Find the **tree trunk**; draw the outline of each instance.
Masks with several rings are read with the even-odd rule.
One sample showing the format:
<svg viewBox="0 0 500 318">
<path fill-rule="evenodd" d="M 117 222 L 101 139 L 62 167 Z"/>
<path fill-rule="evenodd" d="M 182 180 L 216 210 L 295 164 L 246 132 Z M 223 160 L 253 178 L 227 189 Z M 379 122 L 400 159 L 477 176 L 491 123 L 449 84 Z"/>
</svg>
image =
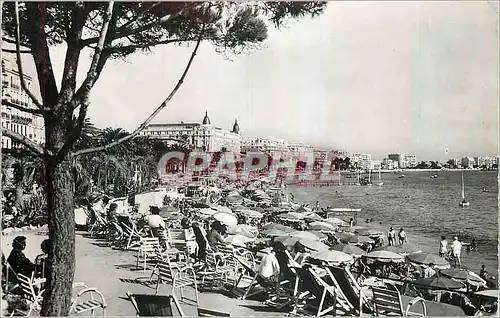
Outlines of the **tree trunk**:
<svg viewBox="0 0 500 318">
<path fill-rule="evenodd" d="M 51 162 L 47 161 L 45 164 L 46 172 L 45 179 L 49 221 L 48 219 L 49 235 L 49 239 L 51 243 L 51 249 L 48 255 L 48 265 L 50 269 L 48 274 L 41 315 L 44 316 L 68 316 L 71 304 L 72 287 L 75 269 L 75 232 L 74 209 L 74 181 L 71 172 L 71 163 L 67 160 L 55 165 Z"/>
</svg>

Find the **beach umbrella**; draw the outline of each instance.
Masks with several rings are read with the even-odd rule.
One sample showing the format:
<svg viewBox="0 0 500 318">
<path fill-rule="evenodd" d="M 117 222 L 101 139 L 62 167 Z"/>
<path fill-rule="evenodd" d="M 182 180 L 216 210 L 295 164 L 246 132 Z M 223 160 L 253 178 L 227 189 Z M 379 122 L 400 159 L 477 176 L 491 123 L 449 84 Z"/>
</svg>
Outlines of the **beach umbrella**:
<svg viewBox="0 0 500 318">
<path fill-rule="evenodd" d="M 347 242 L 347 243 L 360 244 L 370 243 L 371 244 L 375 243 L 376 242 L 372 239 L 366 236 L 352 236 Z"/>
<path fill-rule="evenodd" d="M 320 260 L 325 261 L 329 263 L 343 263 L 352 262 L 354 258 L 350 255 L 340 251 L 330 249 L 330 250 L 321 251 L 314 253 L 311 254 L 311 257 Z"/>
<path fill-rule="evenodd" d="M 353 237 L 357 237 L 354 234 L 350 233 L 343 232 L 334 233 L 336 234 L 334 235 L 340 240 L 343 242 L 348 243 Z"/>
<path fill-rule="evenodd" d="M 485 281 L 480 277 L 476 274 L 472 272 L 467 270 L 457 269 L 444 269 L 439 272 L 442 276 L 443 276 L 457 280 L 465 281 L 472 284 L 481 285 L 486 285 L 486 281 Z"/>
<path fill-rule="evenodd" d="M 365 227 L 359 226 L 355 226 L 351 227 L 348 227 L 344 229 L 344 231 L 354 233 L 359 231 L 360 230 L 365 229 Z"/>
<path fill-rule="evenodd" d="M 229 226 L 233 225 L 237 225 L 237 218 L 232 214 L 219 212 L 214 214 L 211 217 L 218 221 Z"/>
<path fill-rule="evenodd" d="M 474 293 L 474 295 L 478 295 L 480 296 L 494 298 L 496 299 L 500 297 L 499 290 L 493 290 L 489 289 L 491 290 L 485 290 Z"/>
<path fill-rule="evenodd" d="M 259 232 L 262 234 L 268 236 L 279 236 L 286 235 L 290 233 L 295 231 L 295 230 L 289 227 L 284 226 L 280 224 L 275 224 L 273 223 L 268 226 L 263 228 L 264 229 Z"/>
<path fill-rule="evenodd" d="M 274 241 L 279 242 L 288 247 L 291 247 L 295 245 L 300 239 L 299 237 L 293 237 L 288 235 L 284 235 L 275 238 Z"/>
<path fill-rule="evenodd" d="M 302 206 L 300 207 L 293 212 L 300 213 L 310 212 L 311 210 L 306 208 Z"/>
<path fill-rule="evenodd" d="M 285 219 L 292 220 L 299 220 L 303 219 L 303 215 L 299 213 L 293 212 L 290 212 L 286 213 L 278 215 L 279 218 L 285 220 Z"/>
<path fill-rule="evenodd" d="M 345 225 L 348 224 L 344 221 L 338 218 L 334 217 L 329 217 L 331 218 L 327 218 L 323 221 L 325 222 L 333 224 L 343 226 L 341 225 Z"/>
<path fill-rule="evenodd" d="M 373 249 L 373 251 L 389 251 L 403 255 L 407 255 L 407 254 L 420 252 L 419 248 L 418 247 L 406 246 L 406 244 L 404 245 L 387 245 Z"/>
<path fill-rule="evenodd" d="M 360 230 L 355 230 L 355 234 L 356 233 L 361 236 L 370 236 L 368 237 L 375 236 L 380 236 L 385 234 L 382 231 L 374 229 L 358 229 Z"/>
<path fill-rule="evenodd" d="M 421 278 L 416 280 L 412 282 L 416 287 L 424 288 L 441 289 L 461 289 L 465 287 L 463 283 L 456 281 L 446 277 L 440 276 L 436 276 L 432 277 L 426 278 Z"/>
<path fill-rule="evenodd" d="M 238 225 L 233 225 L 228 227 L 228 234 L 232 235 L 236 235 L 237 234 L 245 236 L 249 238 L 253 238 L 257 236 L 259 232 L 257 228 L 253 226 L 244 224 L 240 224 Z"/>
<path fill-rule="evenodd" d="M 435 264 L 437 266 L 448 266 L 450 265 L 448 261 L 436 255 L 428 253 L 413 253 L 407 256 L 408 260 L 414 263 L 421 264 L 429 265 L 431 263 Z"/>
<path fill-rule="evenodd" d="M 229 236 L 224 240 L 226 244 L 230 244 L 234 246 L 245 247 L 247 243 L 256 241 L 254 240 L 256 239 L 246 237 L 246 236 L 241 235 L 237 234 L 238 235 L 231 235 Z"/>
<path fill-rule="evenodd" d="M 368 258 L 375 259 L 380 261 L 391 262 L 400 262 L 404 261 L 404 257 L 398 254 L 388 251 L 372 251 L 365 256 Z"/>
<path fill-rule="evenodd" d="M 299 238 L 299 244 L 310 250 L 315 251 L 325 251 L 329 249 L 329 246 L 317 240 L 312 240 L 303 238 Z"/>
<path fill-rule="evenodd" d="M 366 255 L 366 252 L 360 248 L 354 245 L 346 244 L 339 244 L 329 248 L 332 250 L 340 251 L 347 254 L 351 255 L 358 256 Z"/>
<path fill-rule="evenodd" d="M 309 228 L 313 230 L 324 231 L 332 231 L 336 230 L 336 226 L 333 225 L 329 223 L 316 221 L 309 224 Z"/>
<path fill-rule="evenodd" d="M 211 216 L 216 213 L 218 212 L 214 210 L 209 208 L 203 208 L 198 211 L 198 214 L 201 216 L 206 216 L 204 217 Z"/>
<path fill-rule="evenodd" d="M 308 222 L 323 221 L 323 219 L 317 214 L 313 212 L 312 213 L 308 213 L 304 218 L 304 220 Z"/>
<path fill-rule="evenodd" d="M 310 230 L 309 232 L 315 235 L 321 240 L 328 238 L 328 235 L 325 234 L 321 232 L 313 230 Z"/>
<path fill-rule="evenodd" d="M 211 209 L 213 209 L 219 212 L 228 213 L 232 214 L 233 213 L 231 209 L 225 206 L 222 206 L 218 205 L 216 206 L 212 206 Z"/>
<path fill-rule="evenodd" d="M 312 233 L 305 231 L 294 231 L 296 232 L 292 232 L 288 235 L 295 237 L 302 238 L 310 240 L 319 240 L 319 238 L 317 236 Z"/>
<path fill-rule="evenodd" d="M 238 210 L 237 213 L 243 215 L 247 217 L 254 218 L 262 218 L 263 214 L 257 211 L 248 209 L 243 209 L 245 210 Z"/>
<path fill-rule="evenodd" d="M 230 204 L 239 204 L 243 201 L 243 197 L 239 196 L 230 196 L 226 197 L 226 202 Z"/>
</svg>

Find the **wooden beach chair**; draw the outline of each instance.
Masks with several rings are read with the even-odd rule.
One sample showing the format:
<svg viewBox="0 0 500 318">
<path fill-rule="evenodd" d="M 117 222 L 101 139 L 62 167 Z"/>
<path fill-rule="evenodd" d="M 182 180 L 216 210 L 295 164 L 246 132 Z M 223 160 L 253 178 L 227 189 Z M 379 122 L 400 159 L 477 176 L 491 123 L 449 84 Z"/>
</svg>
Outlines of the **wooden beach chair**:
<svg viewBox="0 0 500 318">
<path fill-rule="evenodd" d="M 150 236 L 142 230 L 138 230 L 136 224 L 128 217 L 129 222 L 125 223 L 126 222 L 121 222 L 122 228 L 124 232 L 124 236 L 126 241 L 125 249 L 128 250 L 134 246 L 138 246 L 142 243 L 140 243 L 141 238 Z"/>
<path fill-rule="evenodd" d="M 287 280 L 282 280 L 274 281 L 264 277 L 260 275 L 256 269 L 252 268 L 250 264 L 238 257 L 235 259 L 240 263 L 244 270 L 240 275 L 233 288 L 232 293 L 236 294 L 239 283 L 242 279 L 246 273 L 253 277 L 251 283 L 247 288 L 242 296 L 238 296 L 238 298 L 244 300 L 248 298 L 265 292 L 269 294 L 270 298 L 267 302 L 268 304 L 273 305 L 276 300 L 280 299 L 281 295 L 287 294 L 284 291 L 284 285 L 291 283 Z M 260 289 L 256 288 L 258 286 L 262 287 Z"/>
<path fill-rule="evenodd" d="M 126 292 L 128 297 L 132 303 L 137 313 L 138 317 L 174 317 L 173 306 L 171 305 L 175 305 L 179 316 L 184 317 L 184 313 L 178 301 L 174 295 L 159 295 L 137 294 L 131 294 L 130 292 Z"/>
<path fill-rule="evenodd" d="M 331 266 L 325 267 L 325 269 L 332 280 L 337 282 L 337 284 L 344 294 L 352 306 L 356 309 L 358 314 L 360 309 L 366 313 L 373 313 L 374 309 L 373 305 L 367 297 L 363 293 L 358 283 L 352 274 L 347 266 L 343 267 Z"/>
<path fill-rule="evenodd" d="M 396 316 L 427 316 L 427 311 L 425 301 L 422 297 L 416 297 L 411 300 L 407 306 L 406 310 L 403 310 L 403 304 L 400 292 L 395 286 L 389 284 L 389 287 L 372 287 L 373 293 L 373 298 L 375 306 L 375 315 L 378 316 L 382 315 L 385 316 L 391 315 Z M 423 314 L 415 313 L 409 311 L 413 305 L 417 303 L 421 303 L 423 311 Z"/>
<path fill-rule="evenodd" d="M 313 268 L 310 267 L 306 269 L 312 276 L 314 287 L 319 292 L 313 293 L 316 297 L 320 295 L 319 299 L 320 302 L 315 313 L 316 316 L 321 316 L 333 311 L 333 315 L 336 315 L 338 309 L 343 315 L 351 314 L 354 310 L 354 308 L 349 302 L 335 280 L 332 285 L 328 284 Z M 326 304 L 328 307 L 324 307 Z M 316 306 L 310 306 L 314 308 Z"/>
</svg>

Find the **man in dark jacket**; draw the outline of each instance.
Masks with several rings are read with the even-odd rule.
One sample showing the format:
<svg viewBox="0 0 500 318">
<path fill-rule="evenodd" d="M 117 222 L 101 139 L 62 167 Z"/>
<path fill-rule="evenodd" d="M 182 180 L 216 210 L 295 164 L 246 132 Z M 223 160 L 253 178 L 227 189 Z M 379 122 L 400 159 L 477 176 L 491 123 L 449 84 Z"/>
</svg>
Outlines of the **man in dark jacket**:
<svg viewBox="0 0 500 318">
<path fill-rule="evenodd" d="M 26 236 L 17 236 L 13 241 L 12 246 L 13 248 L 7 260 L 14 271 L 18 274 L 22 274 L 30 278 L 35 268 L 35 266 L 25 255 L 23 251 L 26 246 Z"/>
</svg>

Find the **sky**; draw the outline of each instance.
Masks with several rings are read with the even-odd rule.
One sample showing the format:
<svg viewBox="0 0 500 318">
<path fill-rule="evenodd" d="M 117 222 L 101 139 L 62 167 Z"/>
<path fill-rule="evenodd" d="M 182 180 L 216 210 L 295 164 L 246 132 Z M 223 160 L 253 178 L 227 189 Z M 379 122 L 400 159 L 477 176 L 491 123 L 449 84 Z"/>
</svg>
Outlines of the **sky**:
<svg viewBox="0 0 500 318">
<path fill-rule="evenodd" d="M 283 30 L 270 29 L 264 48 L 227 60 L 207 43 L 202 44 L 184 84 L 171 102 L 153 122 L 160 123 L 201 122 L 206 110 L 213 125 L 230 129 L 237 118 L 242 136 L 273 136 L 293 142 L 303 142 L 327 149 L 344 149 L 350 152 L 371 153 L 374 158 L 382 159 L 392 152 L 414 153 L 419 160 L 446 160 L 452 157 L 498 154 L 499 91 L 498 86 L 498 7 L 491 3 L 458 1 L 448 2 L 350 2 L 335 1 L 328 4 L 326 12 L 319 17 L 288 21 Z M 139 53 L 121 61 L 109 62 L 92 92 L 88 117 L 99 127 L 122 127 L 130 131 L 137 127 L 163 100 L 174 86 L 183 70 L 191 52 L 192 47 L 163 46 L 148 54 Z M 62 74 L 65 48 L 60 46 L 50 50 L 57 78 Z M 84 57 L 79 68 L 80 81 L 84 78 L 91 58 Z"/>
</svg>

